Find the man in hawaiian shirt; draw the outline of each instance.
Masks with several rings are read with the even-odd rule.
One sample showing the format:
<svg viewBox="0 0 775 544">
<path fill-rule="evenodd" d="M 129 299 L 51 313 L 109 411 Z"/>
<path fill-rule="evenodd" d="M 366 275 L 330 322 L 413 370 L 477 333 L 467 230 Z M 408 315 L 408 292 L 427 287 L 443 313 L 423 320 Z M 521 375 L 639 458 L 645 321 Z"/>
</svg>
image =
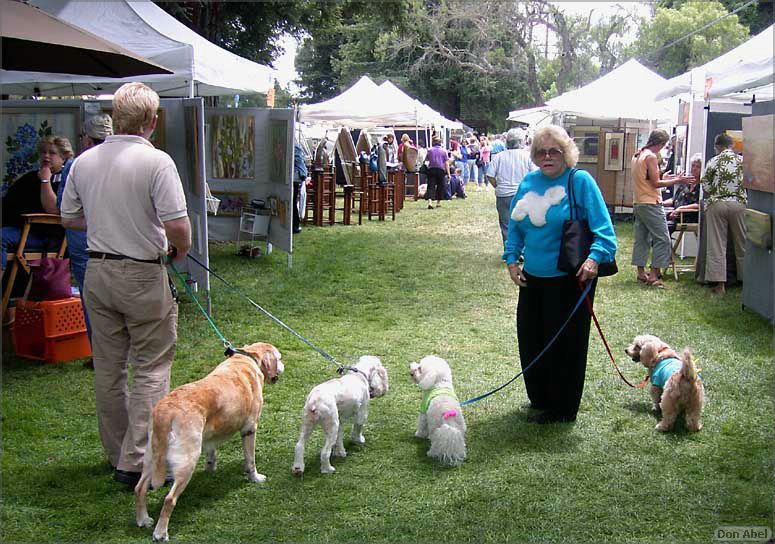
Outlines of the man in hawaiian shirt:
<svg viewBox="0 0 775 544">
<path fill-rule="evenodd" d="M 747 199 L 745 190 L 742 185 L 743 174 L 742 159 L 736 155 L 732 149 L 733 140 L 729 136 L 723 133 L 716 136 L 714 145 L 717 155 L 708 161 L 702 184 L 706 206 L 705 219 L 707 242 L 705 280 L 715 284 L 712 292 L 721 295 L 725 294 L 727 241 L 730 234 L 734 248 L 738 281 L 742 280 L 746 230 L 744 219 Z"/>
</svg>

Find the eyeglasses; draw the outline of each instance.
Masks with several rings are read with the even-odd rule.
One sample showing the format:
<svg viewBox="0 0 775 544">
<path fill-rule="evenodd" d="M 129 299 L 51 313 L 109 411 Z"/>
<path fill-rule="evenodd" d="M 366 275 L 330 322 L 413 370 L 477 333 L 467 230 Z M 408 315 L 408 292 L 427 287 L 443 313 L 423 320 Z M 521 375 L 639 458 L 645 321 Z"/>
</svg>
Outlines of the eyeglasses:
<svg viewBox="0 0 775 544">
<path fill-rule="evenodd" d="M 538 160 L 543 159 L 547 157 L 551 159 L 557 159 L 563 155 L 563 151 L 559 149 L 555 148 L 551 148 L 549 149 L 540 149 L 535 151 L 535 156 Z"/>
</svg>

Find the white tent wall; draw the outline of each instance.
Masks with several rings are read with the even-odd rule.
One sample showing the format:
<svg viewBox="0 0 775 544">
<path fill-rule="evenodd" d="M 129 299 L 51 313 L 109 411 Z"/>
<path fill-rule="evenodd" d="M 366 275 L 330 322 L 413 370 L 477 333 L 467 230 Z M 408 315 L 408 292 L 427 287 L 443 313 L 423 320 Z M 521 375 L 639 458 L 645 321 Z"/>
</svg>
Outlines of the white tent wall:
<svg viewBox="0 0 775 544">
<path fill-rule="evenodd" d="M 229 52 L 208 41 L 175 19 L 149 0 L 83 0 L 79 1 L 45 0 L 32 0 L 32 4 L 55 16 L 126 48 L 130 51 L 173 70 L 173 75 L 153 75 L 119 79 L 27 72 L 0 72 L 0 80 L 4 94 L 23 95 L 79 96 L 109 93 L 127 81 L 142 81 L 150 85 L 162 96 L 210 96 L 232 94 L 265 93 L 272 85 L 274 71 L 270 68 L 250 61 Z"/>
<path fill-rule="evenodd" d="M 290 266 L 292 249 L 292 177 L 293 159 L 294 111 L 289 109 L 243 108 L 205 108 L 205 120 L 207 157 L 206 170 L 207 182 L 213 195 L 221 200 L 221 208 L 216 216 L 209 216 L 208 225 L 211 239 L 224 241 L 245 240 L 245 235 L 240 233 L 240 207 L 249 206 L 252 199 L 262 199 L 268 207 L 272 198 L 276 199 L 277 204 L 273 211 L 268 230 L 268 241 L 275 247 L 288 252 Z"/>
</svg>

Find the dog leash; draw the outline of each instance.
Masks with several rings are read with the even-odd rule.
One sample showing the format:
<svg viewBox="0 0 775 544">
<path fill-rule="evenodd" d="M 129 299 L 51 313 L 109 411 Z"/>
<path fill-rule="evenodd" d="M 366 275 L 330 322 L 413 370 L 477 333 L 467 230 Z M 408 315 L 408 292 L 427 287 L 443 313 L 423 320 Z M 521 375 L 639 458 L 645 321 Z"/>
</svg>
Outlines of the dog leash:
<svg viewBox="0 0 775 544">
<path fill-rule="evenodd" d="M 593 283 L 590 280 L 585 288 L 582 289 L 582 293 L 570 314 L 563 324 L 548 343 L 536 357 L 524 368 L 511 379 L 492 390 L 476 397 L 467 400 L 461 403 L 461 406 L 469 405 L 488 397 L 503 389 L 512 383 L 538 362 L 538 361 L 553 344 L 564 330 L 587 296 Z"/>
<path fill-rule="evenodd" d="M 637 386 L 630 383 L 621 371 L 617 364 L 607 341 L 594 311 L 593 306 L 586 293 L 585 292 L 584 298 L 589 312 L 593 320 L 599 334 L 610 359 L 616 371 L 623 382 L 631 388 L 638 389 L 643 388 L 648 382 L 650 378 L 649 373 Z M 581 288 L 583 285 L 579 279 L 579 287 Z"/>
<path fill-rule="evenodd" d="M 335 358 L 300 334 L 258 304 L 217 273 L 191 255 L 187 253 L 187 257 L 215 277 L 230 289 L 242 297 L 276 323 L 307 345 L 328 361 L 337 366 L 337 372 L 341 375 L 348 371 L 361 372 L 353 367 L 341 364 Z M 222 340 L 226 349 L 236 351 L 223 337 L 220 333 L 214 326 L 212 320 L 197 300 L 197 305 L 208 321 Z M 184 284 L 189 295 L 196 299 L 184 280 Z M 182 281 L 182 278 L 170 261 L 169 263 Z"/>
</svg>

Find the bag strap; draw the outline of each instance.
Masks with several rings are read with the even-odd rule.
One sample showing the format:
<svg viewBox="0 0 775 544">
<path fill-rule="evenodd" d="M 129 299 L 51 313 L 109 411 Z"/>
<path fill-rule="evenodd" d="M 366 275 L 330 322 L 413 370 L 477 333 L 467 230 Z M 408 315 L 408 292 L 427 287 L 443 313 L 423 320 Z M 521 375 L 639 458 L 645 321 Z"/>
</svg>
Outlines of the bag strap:
<svg viewBox="0 0 775 544">
<path fill-rule="evenodd" d="M 571 168 L 569 175 L 568 182 L 568 194 L 570 210 L 570 220 L 575 220 L 574 214 L 576 207 L 576 203 L 575 199 L 573 179 L 574 175 L 577 170 L 576 168 Z"/>
</svg>

